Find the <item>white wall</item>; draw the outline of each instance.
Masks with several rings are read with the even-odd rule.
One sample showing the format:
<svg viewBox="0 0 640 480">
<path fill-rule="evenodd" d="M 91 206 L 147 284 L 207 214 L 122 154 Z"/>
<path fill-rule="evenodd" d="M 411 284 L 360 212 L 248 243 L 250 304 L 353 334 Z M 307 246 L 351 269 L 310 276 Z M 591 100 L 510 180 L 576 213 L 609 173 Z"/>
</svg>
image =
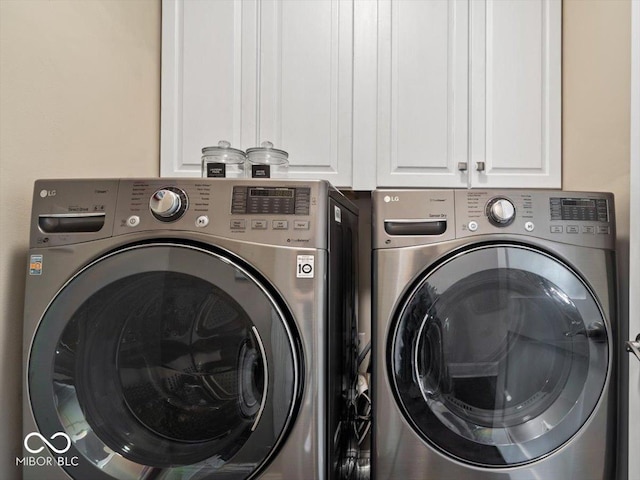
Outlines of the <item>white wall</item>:
<svg viewBox="0 0 640 480">
<path fill-rule="evenodd" d="M 0 478 L 5 479 L 19 478 L 14 459 L 21 454 L 21 418 L 19 394 L 21 387 L 22 314 L 31 196 L 35 178 L 157 176 L 159 171 L 160 51 L 160 30 L 161 10 L 159 0 L 116 1 L 112 0 L 57 1 L 39 0 L 0 0 L 0 349 Z"/>
</svg>

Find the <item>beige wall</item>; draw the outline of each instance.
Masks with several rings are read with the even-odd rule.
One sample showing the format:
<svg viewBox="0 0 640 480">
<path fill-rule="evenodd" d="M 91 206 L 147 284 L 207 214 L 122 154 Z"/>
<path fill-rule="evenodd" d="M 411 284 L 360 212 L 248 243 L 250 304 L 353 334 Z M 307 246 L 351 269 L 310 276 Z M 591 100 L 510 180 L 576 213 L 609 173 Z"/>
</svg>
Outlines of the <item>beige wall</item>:
<svg viewBox="0 0 640 480">
<path fill-rule="evenodd" d="M 23 294 L 32 185 L 35 178 L 87 177 L 157 176 L 159 171 L 160 64 L 161 18 L 160 0 L 115 1 L 111 0 L 68 1 L 64 0 L 0 0 L 0 352 L 0 476 L 4 479 L 18 478 L 14 457 L 21 454 L 20 380 Z"/>
<path fill-rule="evenodd" d="M 629 221 L 629 206 L 630 76 L 630 0 L 564 0 L 563 14 L 563 188 L 615 192 L 617 205 L 618 234 L 628 241 Z"/>
<path fill-rule="evenodd" d="M 628 321 L 629 232 L 630 166 L 630 70 L 631 4 L 629 0 L 564 0 L 563 12 L 563 189 L 609 191 L 615 194 L 618 243 L 620 327 L 623 338 L 630 338 L 626 332 Z M 619 480 L 626 479 L 626 442 L 628 425 L 623 424 L 620 434 L 621 443 L 618 448 L 620 465 Z M 625 362 L 621 373 L 623 392 L 626 391 L 627 375 Z M 627 408 L 623 401 L 622 412 Z M 620 397 L 627 398 L 624 392 Z"/>
<path fill-rule="evenodd" d="M 17 478 L 11 466 L 20 448 L 20 416 L 18 399 L 21 344 L 21 322 L 29 211 L 33 179 L 41 177 L 89 177 L 156 176 L 159 168 L 160 0 L 115 1 L 111 0 L 30 0 L 0 0 L 0 247 L 0 347 L 2 361 L 0 365 L 0 470 L 2 478 Z M 629 76 L 630 0 L 565 0 L 563 10 L 563 185 L 565 189 L 612 191 L 616 194 L 618 225 L 623 250 L 628 242 L 629 162 Z"/>
</svg>

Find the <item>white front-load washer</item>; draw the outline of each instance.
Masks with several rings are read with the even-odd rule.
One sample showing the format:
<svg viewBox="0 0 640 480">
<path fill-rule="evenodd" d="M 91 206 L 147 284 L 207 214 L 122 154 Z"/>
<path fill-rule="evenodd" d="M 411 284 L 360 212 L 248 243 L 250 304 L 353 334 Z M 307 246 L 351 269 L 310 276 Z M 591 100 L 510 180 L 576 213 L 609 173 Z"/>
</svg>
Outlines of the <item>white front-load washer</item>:
<svg viewBox="0 0 640 480">
<path fill-rule="evenodd" d="M 615 235 L 613 195 L 601 193 L 521 190 L 382 190 L 373 193 L 373 331 L 375 359 L 373 381 L 374 441 L 373 472 L 376 479 L 435 480 L 610 480 L 615 478 L 616 440 L 616 391 L 615 370 L 616 302 Z"/>
</svg>

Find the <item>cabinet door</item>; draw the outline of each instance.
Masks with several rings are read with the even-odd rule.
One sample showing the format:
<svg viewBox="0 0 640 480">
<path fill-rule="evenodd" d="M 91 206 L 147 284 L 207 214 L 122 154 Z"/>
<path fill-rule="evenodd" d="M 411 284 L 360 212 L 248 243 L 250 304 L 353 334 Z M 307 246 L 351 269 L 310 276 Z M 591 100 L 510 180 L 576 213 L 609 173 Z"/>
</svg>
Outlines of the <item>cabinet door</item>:
<svg viewBox="0 0 640 480">
<path fill-rule="evenodd" d="M 378 23 L 377 186 L 403 186 L 454 187 L 467 185 L 467 172 L 458 170 L 458 162 L 467 162 L 468 148 L 467 112 L 468 108 L 468 0 L 434 0 L 430 1 L 396 0 L 379 0 L 378 5 Z"/>
<path fill-rule="evenodd" d="M 471 162 L 470 169 L 473 187 L 561 188 L 561 2 L 554 0 L 521 0 L 515 1 L 475 0 L 470 3 L 470 114 Z"/>
<path fill-rule="evenodd" d="M 219 140 L 229 140 L 233 147 L 255 146 L 255 130 L 256 78 L 255 74 L 256 42 L 255 2 L 243 2 L 239 0 L 194 1 L 162 0 L 162 95 L 161 122 L 161 176 L 200 176 L 201 149 L 206 146 L 216 145 Z"/>
<path fill-rule="evenodd" d="M 353 28 L 353 1 L 339 0 L 279 0 L 259 3 L 259 35 L 257 127 L 257 141 L 270 140 L 277 147 L 289 152 L 290 164 L 288 176 L 292 178 L 318 178 L 327 179 L 337 186 L 350 186 L 352 182 Z"/>
</svg>

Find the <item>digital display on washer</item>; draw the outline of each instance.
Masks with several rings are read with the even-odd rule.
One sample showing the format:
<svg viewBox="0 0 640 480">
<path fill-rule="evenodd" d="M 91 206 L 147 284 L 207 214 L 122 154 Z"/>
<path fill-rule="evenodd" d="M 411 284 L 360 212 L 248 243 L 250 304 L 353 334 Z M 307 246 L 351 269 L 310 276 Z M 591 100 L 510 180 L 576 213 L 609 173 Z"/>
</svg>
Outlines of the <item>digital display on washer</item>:
<svg viewBox="0 0 640 480">
<path fill-rule="evenodd" d="M 261 187 L 235 186 L 233 190 L 232 207 L 231 214 L 274 214 L 297 215 L 309 215 L 310 201 L 310 187 Z"/>
<path fill-rule="evenodd" d="M 294 198 L 295 189 L 291 188 L 275 188 L 277 189 L 269 188 L 249 188 L 249 197 L 276 197 L 280 198 L 284 197 L 289 198 Z"/>
<path fill-rule="evenodd" d="M 589 221 L 608 222 L 608 204 L 606 199 L 570 198 L 554 197 L 550 199 L 550 208 L 551 220 Z"/>
</svg>

